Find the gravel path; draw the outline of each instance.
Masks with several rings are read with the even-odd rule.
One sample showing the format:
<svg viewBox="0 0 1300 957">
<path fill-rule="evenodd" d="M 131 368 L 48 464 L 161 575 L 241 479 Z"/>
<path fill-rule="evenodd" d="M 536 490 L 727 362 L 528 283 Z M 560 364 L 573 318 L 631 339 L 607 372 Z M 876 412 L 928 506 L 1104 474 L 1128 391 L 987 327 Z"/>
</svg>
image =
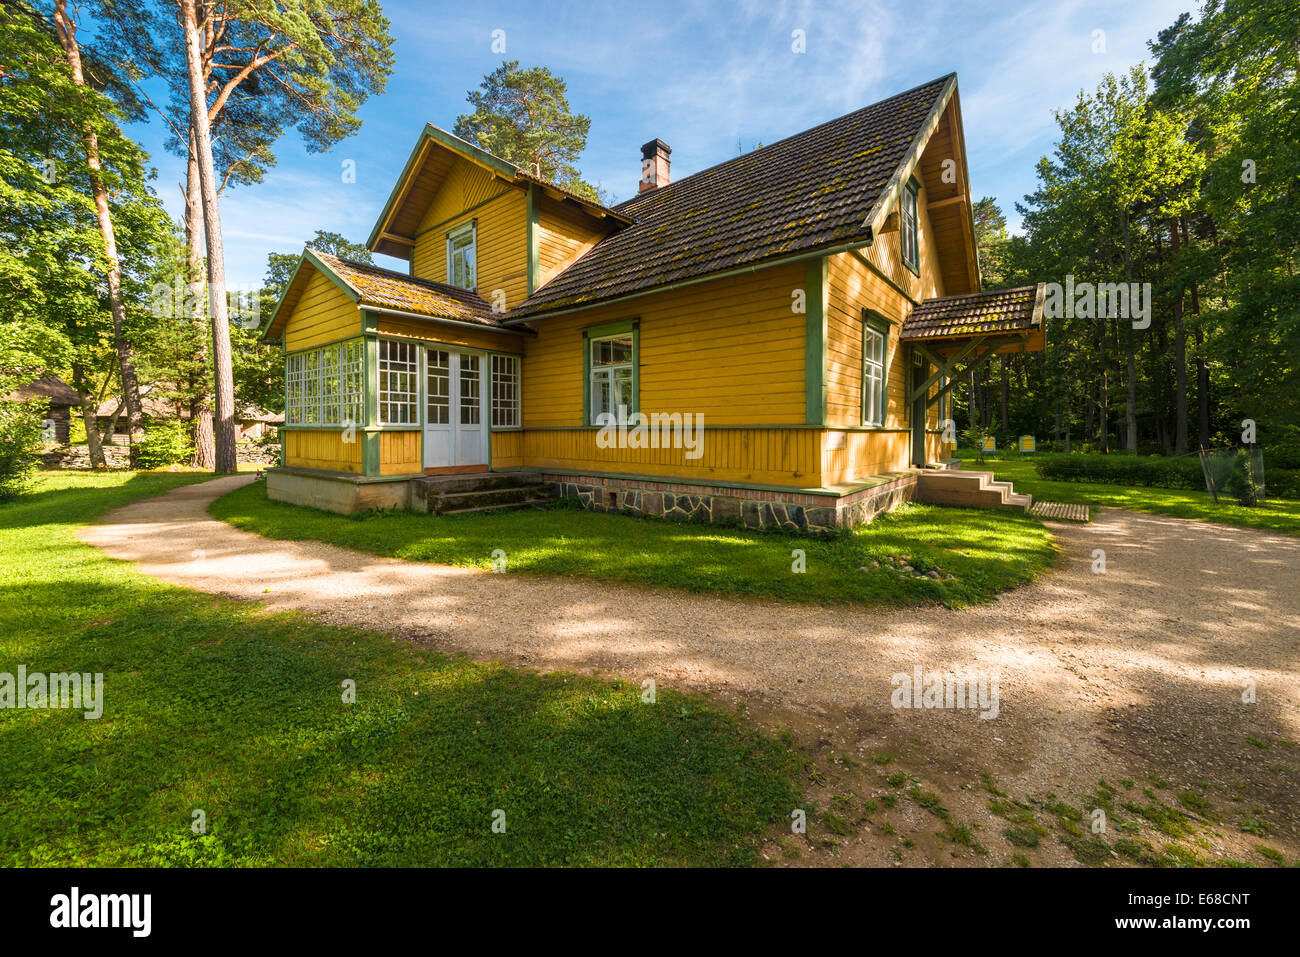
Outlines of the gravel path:
<svg viewBox="0 0 1300 957">
<path fill-rule="evenodd" d="M 1295 769 L 1295 745 L 1264 750 L 1246 740 L 1300 742 L 1300 538 L 1105 508 L 1090 525 L 1054 524 L 1062 559 L 1038 582 L 980 607 L 955 612 L 941 607 L 883 610 L 693 595 L 646 587 L 493 573 L 380 558 L 318 543 L 277 541 L 236 530 L 205 513 L 211 500 L 251 480 L 241 475 L 186 487 L 121 508 L 82 532 L 83 539 L 167 582 L 304 613 L 328 623 L 386 629 L 432 647 L 545 670 L 560 668 L 714 691 L 749 702 L 760 715 L 786 715 L 792 726 L 833 728 L 868 747 L 919 749 L 933 773 L 963 780 L 986 769 L 1025 793 L 1094 785 L 1098 779 L 1153 768 L 1249 789 L 1251 800 L 1293 816 L 1298 805 Z M 982 721 L 971 711 L 891 708 L 891 675 L 931 670 L 999 676 L 999 715 Z M 1094 573 L 1094 549 L 1105 550 L 1106 573 Z M 1257 703 L 1242 703 L 1245 683 L 1253 682 Z"/>
</svg>

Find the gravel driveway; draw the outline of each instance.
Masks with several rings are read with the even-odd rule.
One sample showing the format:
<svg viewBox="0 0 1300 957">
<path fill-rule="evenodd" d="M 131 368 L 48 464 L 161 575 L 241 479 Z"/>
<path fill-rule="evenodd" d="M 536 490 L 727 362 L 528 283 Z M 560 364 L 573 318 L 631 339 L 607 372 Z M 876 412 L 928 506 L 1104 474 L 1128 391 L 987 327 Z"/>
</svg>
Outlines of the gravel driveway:
<svg viewBox="0 0 1300 957">
<path fill-rule="evenodd" d="M 1101 510 L 1089 525 L 1054 524 L 1062 558 L 1043 578 L 988 605 L 957 611 L 936 607 L 885 610 L 702 596 L 632 585 L 500 574 L 380 558 L 313 542 L 294 543 L 261 538 L 214 520 L 204 510 L 212 500 L 252 479 L 238 475 L 184 488 L 121 508 L 81 532 L 81 538 L 163 580 L 284 610 L 299 610 L 327 623 L 389 630 L 425 645 L 544 670 L 564 669 L 720 692 L 727 699 L 743 699 L 761 716 L 784 715 L 792 727 L 814 727 L 867 751 L 885 745 L 921 754 L 935 775 L 961 779 L 985 771 L 1024 793 L 1091 787 L 1100 776 L 1134 776 L 1152 769 L 1249 789 L 1251 802 L 1296 822 L 1296 743 L 1300 736 L 1300 538 L 1121 510 Z M 999 677 L 999 715 L 984 721 L 972 710 L 893 709 L 891 675 L 921 669 Z M 1105 551 L 1105 574 L 1093 572 L 1095 549 Z M 1255 689 L 1255 703 L 1242 702 L 1247 684 Z M 1269 751 L 1250 741 L 1282 744 Z"/>
</svg>

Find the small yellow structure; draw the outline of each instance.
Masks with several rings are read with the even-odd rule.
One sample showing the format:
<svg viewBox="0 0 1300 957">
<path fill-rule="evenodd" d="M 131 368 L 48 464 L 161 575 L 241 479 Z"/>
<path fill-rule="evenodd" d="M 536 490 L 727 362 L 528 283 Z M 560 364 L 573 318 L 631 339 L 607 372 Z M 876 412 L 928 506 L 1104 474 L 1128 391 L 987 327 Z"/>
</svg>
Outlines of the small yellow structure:
<svg viewBox="0 0 1300 957">
<path fill-rule="evenodd" d="M 286 352 L 285 464 L 268 475 L 271 497 L 345 511 L 369 507 L 428 507 L 430 491 L 449 475 L 508 472 L 594 507 L 713 521 L 816 530 L 857 523 L 915 494 L 917 470 L 941 462 L 952 450 L 942 442 L 949 389 L 970 367 L 996 353 L 1042 349 L 1042 295 L 1039 287 L 981 293 L 956 78 L 950 75 L 673 183 L 667 145 L 658 140 L 643 145 L 637 196 L 609 209 L 551 184 L 431 125 L 424 128 L 368 241 L 370 250 L 408 260 L 409 275 L 307 249 L 264 334 Z"/>
</svg>

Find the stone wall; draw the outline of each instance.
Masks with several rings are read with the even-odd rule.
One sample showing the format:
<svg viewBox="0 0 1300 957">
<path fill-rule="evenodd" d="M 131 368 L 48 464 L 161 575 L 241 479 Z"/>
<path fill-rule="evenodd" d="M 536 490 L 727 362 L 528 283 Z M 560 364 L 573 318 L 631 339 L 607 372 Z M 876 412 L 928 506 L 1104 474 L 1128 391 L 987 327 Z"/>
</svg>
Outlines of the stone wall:
<svg viewBox="0 0 1300 957">
<path fill-rule="evenodd" d="M 65 469 L 87 469 L 91 468 L 88 447 L 84 445 L 51 448 L 40 456 L 41 468 L 50 470 Z M 237 462 L 241 464 L 254 464 L 264 466 L 278 465 L 280 449 L 279 445 L 242 444 L 237 446 Z M 124 444 L 103 446 L 106 466 L 110 469 L 129 469 L 129 448 Z"/>
<path fill-rule="evenodd" d="M 595 476 L 543 475 L 558 498 L 575 497 L 585 508 L 707 524 L 717 524 L 818 535 L 834 534 L 838 529 L 869 523 L 876 515 L 913 499 L 916 488 L 916 473 L 908 473 L 886 482 L 858 490 L 846 495 L 702 485 Z"/>
<path fill-rule="evenodd" d="M 52 449 L 41 455 L 41 467 L 45 469 L 91 469 L 89 450 L 87 445 L 78 445 Z M 130 449 L 124 445 L 104 445 L 103 449 L 106 467 L 110 469 L 125 469 L 129 467 Z"/>
</svg>

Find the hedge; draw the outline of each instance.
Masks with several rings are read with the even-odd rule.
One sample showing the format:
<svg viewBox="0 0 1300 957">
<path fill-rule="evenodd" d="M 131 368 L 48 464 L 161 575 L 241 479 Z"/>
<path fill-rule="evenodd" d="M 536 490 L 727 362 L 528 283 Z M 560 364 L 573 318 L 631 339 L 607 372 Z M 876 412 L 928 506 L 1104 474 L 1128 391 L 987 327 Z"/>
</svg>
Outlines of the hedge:
<svg viewBox="0 0 1300 957">
<path fill-rule="evenodd" d="M 1198 456 L 1146 458 L 1118 455 L 1046 455 L 1034 462 L 1039 477 L 1049 480 L 1188 490 L 1205 490 L 1204 473 Z M 1300 498 L 1300 470 L 1265 467 L 1266 495 L 1271 498 Z"/>
</svg>

